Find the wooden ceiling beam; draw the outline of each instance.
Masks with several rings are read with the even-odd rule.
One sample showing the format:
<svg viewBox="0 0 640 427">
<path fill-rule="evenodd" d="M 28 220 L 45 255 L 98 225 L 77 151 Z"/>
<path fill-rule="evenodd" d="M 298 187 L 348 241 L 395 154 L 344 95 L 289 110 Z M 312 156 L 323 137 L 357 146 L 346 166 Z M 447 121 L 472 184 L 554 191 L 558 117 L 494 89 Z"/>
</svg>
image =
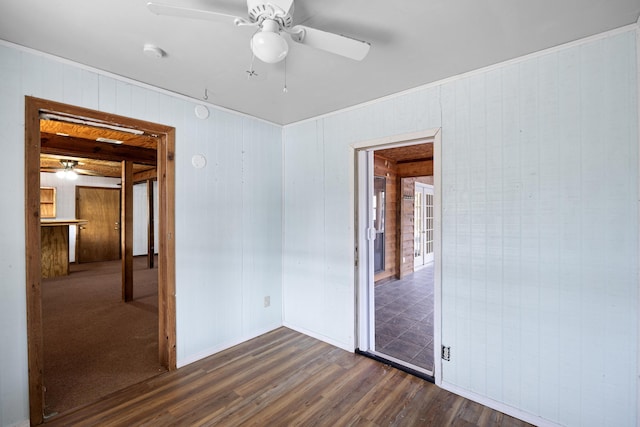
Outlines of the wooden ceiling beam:
<svg viewBox="0 0 640 427">
<path fill-rule="evenodd" d="M 157 180 L 157 169 L 151 169 L 147 170 L 138 172 L 133 174 L 133 180 L 135 184 L 145 181 L 152 180 Z"/>
<path fill-rule="evenodd" d="M 121 161 L 128 161 L 156 166 L 157 161 L 157 155 L 156 150 L 152 149 L 131 146 L 92 141 L 80 138 L 63 136 L 47 133 L 41 133 L 41 153 L 45 154 L 62 155 L 100 160 Z"/>
<path fill-rule="evenodd" d="M 429 176 L 433 176 L 433 160 L 427 161 L 422 161 L 402 163 L 397 165 L 398 177 L 403 178 L 410 177 Z"/>
<path fill-rule="evenodd" d="M 90 140 L 95 140 L 100 137 L 123 141 L 125 145 L 137 146 L 139 147 L 157 149 L 157 138 L 146 134 L 138 135 L 126 132 L 118 131 L 106 128 L 99 128 L 86 125 L 50 120 L 40 120 L 40 129 L 41 133 L 55 134 L 59 135 L 61 134 L 73 137 Z"/>
</svg>

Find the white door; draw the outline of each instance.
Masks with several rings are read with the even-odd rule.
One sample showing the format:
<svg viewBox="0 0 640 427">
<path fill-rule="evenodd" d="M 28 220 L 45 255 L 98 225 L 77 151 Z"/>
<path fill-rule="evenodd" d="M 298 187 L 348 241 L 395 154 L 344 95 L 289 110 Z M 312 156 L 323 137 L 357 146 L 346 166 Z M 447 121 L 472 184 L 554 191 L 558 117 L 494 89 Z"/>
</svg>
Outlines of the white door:
<svg viewBox="0 0 640 427">
<path fill-rule="evenodd" d="M 414 270 L 419 269 L 434 260 L 434 195 L 433 185 L 417 183 L 415 185 L 414 212 Z"/>
<path fill-rule="evenodd" d="M 356 262 L 358 274 L 358 322 L 359 326 L 358 343 L 358 348 L 363 351 L 372 351 L 375 347 L 375 328 L 374 263 L 374 255 L 375 251 L 374 244 L 376 236 L 375 219 L 373 206 L 374 200 L 374 169 L 373 150 L 362 150 L 357 152 L 357 162 L 358 166 L 357 179 L 357 218 L 356 223 L 358 244 L 357 249 Z"/>
</svg>

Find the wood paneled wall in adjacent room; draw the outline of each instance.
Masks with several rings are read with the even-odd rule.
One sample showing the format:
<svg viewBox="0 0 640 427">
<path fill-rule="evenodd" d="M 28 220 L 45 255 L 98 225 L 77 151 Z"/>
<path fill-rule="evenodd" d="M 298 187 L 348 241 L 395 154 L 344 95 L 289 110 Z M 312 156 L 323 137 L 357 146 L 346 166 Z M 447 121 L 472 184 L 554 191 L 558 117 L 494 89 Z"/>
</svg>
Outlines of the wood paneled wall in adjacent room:
<svg viewBox="0 0 640 427">
<path fill-rule="evenodd" d="M 398 235 L 397 231 L 398 209 L 398 190 L 397 165 L 395 161 L 386 158 L 379 155 L 374 155 L 374 176 L 381 176 L 386 178 L 385 215 L 385 270 L 375 275 L 375 282 L 393 277 L 397 277 L 399 264 L 398 259 Z"/>
</svg>

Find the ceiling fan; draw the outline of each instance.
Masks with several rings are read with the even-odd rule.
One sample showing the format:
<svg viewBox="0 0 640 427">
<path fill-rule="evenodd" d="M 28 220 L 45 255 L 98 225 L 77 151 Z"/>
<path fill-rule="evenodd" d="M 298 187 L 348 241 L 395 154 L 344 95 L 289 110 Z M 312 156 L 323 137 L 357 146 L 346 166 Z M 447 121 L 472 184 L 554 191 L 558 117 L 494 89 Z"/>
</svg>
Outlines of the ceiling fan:
<svg viewBox="0 0 640 427">
<path fill-rule="evenodd" d="M 257 28 L 256 33 L 252 36 L 250 46 L 252 51 L 257 58 L 267 63 L 276 63 L 284 59 L 288 52 L 288 45 L 286 40 L 282 37 L 282 33 L 286 34 L 295 42 L 356 60 L 361 60 L 365 58 L 370 48 L 370 44 L 363 41 L 301 25 L 293 25 L 294 0 L 247 0 L 248 14 L 248 19 L 212 11 L 158 3 L 151 1 L 147 3 L 148 9 L 155 14 L 233 23 L 237 26 L 248 26 Z"/>
</svg>

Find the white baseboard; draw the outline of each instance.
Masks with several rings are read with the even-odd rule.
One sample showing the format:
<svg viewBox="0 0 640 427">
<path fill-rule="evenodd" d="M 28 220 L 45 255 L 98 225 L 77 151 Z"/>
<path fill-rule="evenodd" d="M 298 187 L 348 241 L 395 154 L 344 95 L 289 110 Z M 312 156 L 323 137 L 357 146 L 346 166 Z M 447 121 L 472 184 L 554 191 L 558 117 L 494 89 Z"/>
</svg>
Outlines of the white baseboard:
<svg viewBox="0 0 640 427">
<path fill-rule="evenodd" d="M 180 368 L 205 358 L 254 338 L 277 329 L 283 325 L 274 325 L 276 326 L 269 327 L 259 330 L 254 331 L 239 338 L 224 343 L 217 346 L 211 347 L 205 350 L 181 359 L 176 362 L 177 368 Z"/>
<path fill-rule="evenodd" d="M 442 380 L 439 386 L 444 389 L 458 395 L 478 403 L 498 411 L 514 417 L 529 423 L 541 427 L 560 427 L 561 425 L 541 417 L 529 413 L 513 407 L 478 394 L 452 384 Z"/>
<path fill-rule="evenodd" d="M 349 352 L 354 352 L 355 348 L 353 344 L 349 345 L 342 342 L 339 342 L 331 338 L 300 327 L 284 322 L 283 326 L 303 334 L 327 343 L 334 346 L 342 349 Z"/>
<path fill-rule="evenodd" d="M 30 427 L 30 420 L 28 419 L 17 423 L 9 425 L 9 427 Z"/>
</svg>

